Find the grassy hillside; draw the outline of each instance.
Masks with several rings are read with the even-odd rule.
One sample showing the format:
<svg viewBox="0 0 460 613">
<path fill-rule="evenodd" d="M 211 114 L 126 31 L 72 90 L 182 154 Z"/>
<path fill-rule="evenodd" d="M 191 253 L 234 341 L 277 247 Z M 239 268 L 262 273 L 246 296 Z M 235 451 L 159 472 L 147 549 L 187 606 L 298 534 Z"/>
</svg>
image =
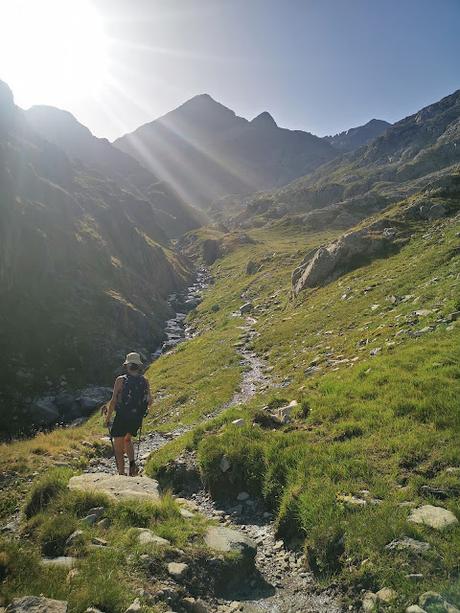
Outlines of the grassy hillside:
<svg viewBox="0 0 460 613">
<path fill-rule="evenodd" d="M 443 505 L 460 517 L 458 468 L 460 464 L 460 415 L 458 409 L 460 362 L 458 322 L 437 323 L 460 307 L 458 288 L 460 219 L 415 226 L 412 240 L 397 255 L 368 264 L 321 289 L 302 293 L 295 301 L 290 300 L 290 273 L 304 251 L 330 237 L 257 230 L 250 233 L 256 244 L 241 247 L 213 265 L 216 282 L 198 311 L 196 322 L 205 332 L 200 339 L 183 346 L 179 352 L 152 366 L 149 373 L 152 383 L 167 396 L 160 406 L 163 413 L 186 422 L 210 408 L 192 380 L 187 395 L 178 407 L 174 383 L 163 384 L 166 364 L 181 376 L 181 367 L 209 342 L 210 354 L 220 333 L 227 343 L 238 339 L 240 319 L 231 315 L 242 302 L 240 294 L 254 301 L 258 335 L 253 348 L 271 363 L 274 385 L 281 386 L 258 395 L 243 407 L 235 408 L 169 445 L 152 457 L 149 468 L 152 475 L 184 446 L 196 447 L 203 476 L 215 495 L 235 494 L 243 488 L 263 498 L 276 513 L 280 535 L 293 544 L 304 543 L 312 568 L 326 580 L 340 580 L 356 604 L 361 589 L 394 588 L 399 595 L 393 610 L 415 601 L 418 594 L 429 589 L 443 590 L 458 602 L 458 556 L 460 549 L 460 527 L 441 532 L 407 523 L 410 507 L 424 504 Z M 252 426 L 253 419 L 270 401 L 298 399 L 299 407 L 293 423 L 276 430 Z M 403 535 L 431 543 L 430 554 L 414 559 L 405 552 L 393 553 L 384 546 Z M 211 404 L 228 400 L 217 379 L 207 394 Z M 218 466 L 223 455 L 231 458 L 233 482 L 224 477 Z M 245 272 L 249 259 L 260 264 L 259 272 L 249 277 Z M 246 419 L 246 428 L 236 428 L 229 422 L 238 415 Z M 215 366 L 233 368 L 231 355 Z M 407 575 L 422 574 L 419 584 Z M 349 495 L 366 502 L 355 506 Z"/>
<path fill-rule="evenodd" d="M 308 234 L 283 227 L 247 231 L 251 240 L 243 244 L 226 238 L 226 254 L 211 267 L 215 279 L 190 321 L 201 334 L 155 362 L 147 372 L 155 398 L 154 411 L 146 421 L 145 431 L 192 427 L 153 455 L 146 469 L 151 476 L 186 448 L 196 450 L 202 476 L 215 497 L 233 496 L 243 489 L 264 500 L 266 507 L 274 512 L 280 537 L 291 547 L 304 548 L 309 564 L 323 584 L 339 583 L 354 611 L 359 609 L 364 590 L 394 589 L 398 596 L 386 610 L 401 611 L 427 589 L 441 592 L 458 606 L 460 602 L 459 575 L 460 525 L 440 531 L 407 522 L 412 506 L 430 504 L 450 509 L 460 520 L 460 412 L 460 326 L 450 315 L 460 308 L 459 280 L 460 220 L 458 216 L 431 222 L 413 222 L 411 240 L 396 254 L 361 267 L 322 288 L 304 291 L 292 299 L 291 274 L 307 251 L 336 237 L 337 233 Z M 78 430 L 58 431 L 30 441 L 0 447 L 0 459 L 8 489 L 1 498 L 2 517 L 6 519 L 28 492 L 31 472 L 42 472 L 59 459 L 80 470 L 91 460 L 92 449 L 82 440 L 97 441 L 103 431 L 95 418 Z M 244 374 L 238 351 L 243 320 L 235 314 L 245 300 L 253 301 L 256 332 L 252 348 L 270 364 L 271 385 L 240 406 L 228 406 Z M 253 425 L 267 409 L 295 399 L 299 402 L 291 422 L 281 427 Z M 385 549 L 388 542 L 407 536 L 431 545 L 423 555 Z M 218 465 L 225 454 L 231 462 L 230 479 L 223 475 Z M 222 239 L 221 234 L 200 229 L 197 240 Z M 24 592 L 20 578 L 9 585 L 10 593 Z M 230 422 L 241 416 L 246 425 L 239 429 Z M 225 409 L 206 422 L 202 418 L 221 408 Z M 32 548 L 41 546 L 37 536 L 31 539 Z M 112 607 L 118 612 L 124 602 L 123 598 Z M 91 578 L 88 590 L 97 589 Z M 43 575 L 34 585 L 43 586 Z"/>
</svg>

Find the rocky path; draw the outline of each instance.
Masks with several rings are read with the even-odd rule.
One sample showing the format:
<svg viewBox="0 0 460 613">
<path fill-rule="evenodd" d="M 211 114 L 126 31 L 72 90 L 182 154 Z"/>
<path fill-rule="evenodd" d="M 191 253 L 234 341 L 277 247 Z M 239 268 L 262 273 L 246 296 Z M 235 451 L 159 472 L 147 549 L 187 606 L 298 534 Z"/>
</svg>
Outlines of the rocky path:
<svg viewBox="0 0 460 613">
<path fill-rule="evenodd" d="M 312 575 L 304 570 L 304 561 L 301 554 L 287 550 L 282 541 L 276 540 L 272 515 L 265 510 L 261 501 L 253 500 L 243 491 L 233 503 L 219 509 L 205 490 L 201 490 L 192 494 L 182 493 L 196 510 L 226 526 L 241 530 L 257 544 L 257 550 L 255 570 L 232 596 L 231 600 L 221 599 L 214 602 L 212 610 L 222 613 L 241 611 L 245 613 L 314 613 L 339 613 L 342 609 L 331 593 L 316 588 Z M 257 322 L 252 316 L 246 316 L 240 328 L 241 332 L 237 347 L 244 370 L 241 385 L 230 401 L 205 417 L 209 420 L 230 406 L 245 402 L 259 391 L 270 386 L 269 367 L 250 347 L 256 333 L 255 326 Z M 143 466 L 151 453 L 160 448 L 170 440 L 186 432 L 189 427 L 180 427 L 168 434 L 148 433 L 143 436 L 141 444 L 140 465 Z M 89 471 L 114 473 L 113 459 L 98 459 L 93 461 Z M 188 461 L 194 460 L 193 454 L 188 454 Z"/>
</svg>

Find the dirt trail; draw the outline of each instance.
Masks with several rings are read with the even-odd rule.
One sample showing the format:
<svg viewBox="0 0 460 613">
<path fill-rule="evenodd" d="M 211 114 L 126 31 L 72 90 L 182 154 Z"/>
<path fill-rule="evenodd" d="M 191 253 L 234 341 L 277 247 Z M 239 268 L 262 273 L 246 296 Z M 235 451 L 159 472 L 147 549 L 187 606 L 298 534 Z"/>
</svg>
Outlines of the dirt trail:
<svg viewBox="0 0 460 613">
<path fill-rule="evenodd" d="M 314 613 L 340 613 L 342 609 L 332 594 L 316 588 L 312 575 L 304 570 L 303 560 L 300 554 L 287 551 L 283 543 L 275 538 L 272 515 L 265 510 L 261 501 L 248 499 L 241 502 L 237 500 L 233 504 L 218 508 L 207 492 L 203 489 L 188 496 L 184 494 L 196 507 L 203 514 L 226 525 L 243 531 L 257 543 L 256 571 L 253 576 L 249 576 L 237 593 L 232 594 L 232 600 L 220 599 L 215 605 L 215 610 L 224 613 L 240 611 L 247 613 Z M 244 368 L 240 389 L 236 391 L 231 400 L 206 416 L 204 420 L 211 419 L 230 406 L 245 402 L 259 391 L 271 385 L 267 365 L 251 348 L 251 343 L 257 333 L 254 326 L 257 322 L 253 317 L 247 316 L 240 328 L 242 332 L 242 339 L 237 348 L 241 356 L 241 364 Z M 188 431 L 191 427 L 181 427 L 167 434 L 149 433 L 143 436 L 141 444 L 140 466 L 144 465 L 150 453 L 160 448 L 170 440 Z M 115 472 L 113 460 L 99 459 L 91 464 L 91 471 Z"/>
</svg>

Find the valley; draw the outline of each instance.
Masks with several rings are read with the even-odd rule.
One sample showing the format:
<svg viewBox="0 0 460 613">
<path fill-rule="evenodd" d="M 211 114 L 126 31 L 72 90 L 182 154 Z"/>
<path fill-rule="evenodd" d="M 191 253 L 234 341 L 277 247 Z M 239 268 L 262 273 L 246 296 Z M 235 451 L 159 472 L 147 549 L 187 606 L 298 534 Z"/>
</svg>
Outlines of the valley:
<svg viewBox="0 0 460 613">
<path fill-rule="evenodd" d="M 43 280 L 26 292 L 11 272 L 16 256 L 2 270 L 5 291 L 18 323 L 2 327 L 3 336 L 24 320 L 34 332 L 37 320 L 23 318 L 29 304 L 55 325 L 72 322 L 72 334 L 85 343 L 79 359 L 94 359 L 94 350 L 108 355 L 104 377 L 109 380 L 123 353 L 134 346 L 148 356 L 164 341 L 146 372 L 154 398 L 153 409 L 144 421 L 140 449 L 141 479 L 117 478 L 104 490 L 103 481 L 115 473 L 111 444 L 96 412 L 84 423 L 0 445 L 0 607 L 21 611 L 21 597 L 50 598 L 73 613 L 198 612 L 389 611 L 456 613 L 460 606 L 460 412 L 460 175 L 458 155 L 459 92 L 391 126 L 354 151 L 337 154 L 288 184 L 240 198 L 226 210 L 203 207 L 186 230 L 162 224 L 166 205 L 126 175 L 108 178 L 96 186 L 92 160 L 82 175 L 67 142 L 66 183 L 56 186 L 32 167 L 44 172 L 44 141 L 25 127 L 1 141 L 8 169 L 14 144 L 33 156 L 24 173 L 30 184 L 26 191 L 6 190 L 2 201 L 12 228 L 27 232 L 13 202 L 46 212 L 52 193 L 59 204 L 42 228 L 45 247 L 65 233 L 68 243 L 55 245 L 44 258 L 29 224 L 27 235 L 40 272 L 45 261 L 52 288 L 67 280 L 62 297 L 71 307 L 64 312 L 57 298 L 52 311 L 43 298 Z M 68 338 L 52 337 L 44 324 L 43 339 L 61 361 Z M 85 250 L 71 250 L 70 231 L 87 219 L 85 228 Z M 96 143 L 85 133 L 83 151 L 96 147 L 119 159 L 107 143 Z M 60 270 L 67 247 L 79 266 Z M 78 378 L 89 384 L 88 371 L 77 365 Z M 101 291 L 120 307 L 107 310 Z M 24 351 L 37 342 L 24 333 Z M 110 273 L 93 262 L 111 261 Z M 122 340 L 110 334 L 113 327 L 124 332 Z M 75 315 L 85 306 L 84 326 Z M 141 168 L 133 158 L 128 164 L 142 175 Z M 29 352 L 30 365 L 36 364 L 37 354 Z M 47 359 L 44 370 L 58 371 Z M 236 117 L 218 108 L 233 124 Z M 120 227 L 130 238 L 119 241 Z M 179 199 L 173 205 L 191 212 Z M 9 336 L 12 348 L 19 337 Z"/>
</svg>

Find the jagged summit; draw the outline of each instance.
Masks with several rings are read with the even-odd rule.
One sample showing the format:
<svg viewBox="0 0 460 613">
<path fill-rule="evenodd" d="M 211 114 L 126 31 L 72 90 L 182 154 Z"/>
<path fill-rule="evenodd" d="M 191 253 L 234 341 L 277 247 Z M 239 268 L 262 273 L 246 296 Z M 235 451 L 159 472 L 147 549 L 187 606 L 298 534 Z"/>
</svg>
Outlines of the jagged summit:
<svg viewBox="0 0 460 613">
<path fill-rule="evenodd" d="M 252 125 L 262 125 L 267 126 L 278 127 L 276 122 L 270 113 L 266 111 L 264 111 L 255 117 L 251 122 Z"/>
<path fill-rule="evenodd" d="M 302 131 L 290 131 L 279 128 L 271 115 L 265 110 L 250 122 L 215 100 L 208 94 L 200 94 L 163 116 L 114 141 L 116 147 L 136 158 L 142 164 L 165 180 L 172 177 L 179 193 L 187 194 L 188 200 L 199 208 L 207 208 L 212 202 L 230 194 L 246 195 L 262 189 L 267 189 L 283 185 L 338 155 L 334 148 L 324 140 Z"/>
<path fill-rule="evenodd" d="M 328 142 L 335 148 L 341 151 L 351 151 L 359 147 L 368 143 L 384 133 L 392 124 L 389 123 L 383 120 L 373 118 L 365 124 L 360 126 L 354 127 L 334 135 L 323 137 Z"/>
</svg>

